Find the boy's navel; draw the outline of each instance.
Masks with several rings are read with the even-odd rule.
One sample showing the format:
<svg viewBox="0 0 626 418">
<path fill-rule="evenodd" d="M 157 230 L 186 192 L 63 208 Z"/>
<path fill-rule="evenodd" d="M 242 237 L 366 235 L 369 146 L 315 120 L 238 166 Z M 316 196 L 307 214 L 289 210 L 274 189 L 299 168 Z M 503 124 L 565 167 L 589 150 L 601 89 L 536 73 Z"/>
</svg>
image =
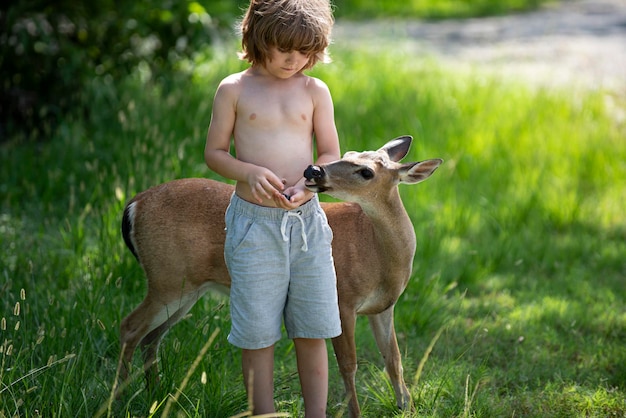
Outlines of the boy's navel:
<svg viewBox="0 0 626 418">
<path fill-rule="evenodd" d="M 250 120 L 255 120 L 257 117 L 256 113 L 251 113 L 249 117 Z"/>
<path fill-rule="evenodd" d="M 301 118 L 304 122 L 305 120 L 306 122 L 307 118 L 306 114 L 301 114 Z"/>
</svg>

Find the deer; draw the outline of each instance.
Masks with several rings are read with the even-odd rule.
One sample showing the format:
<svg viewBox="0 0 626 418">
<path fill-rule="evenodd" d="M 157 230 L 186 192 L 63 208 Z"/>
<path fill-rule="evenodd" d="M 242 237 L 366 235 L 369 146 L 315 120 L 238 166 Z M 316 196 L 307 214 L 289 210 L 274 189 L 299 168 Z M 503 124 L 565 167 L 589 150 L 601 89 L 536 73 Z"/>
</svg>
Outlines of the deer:
<svg viewBox="0 0 626 418">
<path fill-rule="evenodd" d="M 355 331 L 357 315 L 367 315 L 378 348 L 383 357 L 386 371 L 394 390 L 398 408 L 407 410 L 411 405 L 411 395 L 404 381 L 402 362 L 394 325 L 394 307 L 410 280 L 416 248 L 415 230 L 399 194 L 398 183 L 415 184 L 429 178 L 444 160 L 432 159 L 419 162 L 399 163 L 408 153 L 412 140 L 412 136 L 401 136 L 388 142 L 376 151 L 346 152 L 340 160 L 318 166 L 310 165 L 304 172 L 306 188 L 315 193 L 325 193 L 341 201 L 321 203 L 333 233 L 332 250 L 337 279 L 337 286 L 342 334 L 331 341 L 345 389 L 349 415 L 355 418 L 361 416 L 355 381 L 357 366 Z M 224 259 L 225 222 L 224 214 L 234 191 L 234 185 L 205 178 L 186 178 L 167 182 L 139 193 L 127 203 L 123 212 L 122 232 L 125 243 L 143 268 L 147 281 L 147 292 L 144 300 L 120 323 L 121 362 L 120 378 L 128 379 L 133 355 L 139 345 L 143 357 L 144 374 L 148 385 L 158 384 L 157 354 L 160 341 L 170 328 L 185 316 L 202 295 L 210 289 L 228 293 L 230 280 Z"/>
</svg>

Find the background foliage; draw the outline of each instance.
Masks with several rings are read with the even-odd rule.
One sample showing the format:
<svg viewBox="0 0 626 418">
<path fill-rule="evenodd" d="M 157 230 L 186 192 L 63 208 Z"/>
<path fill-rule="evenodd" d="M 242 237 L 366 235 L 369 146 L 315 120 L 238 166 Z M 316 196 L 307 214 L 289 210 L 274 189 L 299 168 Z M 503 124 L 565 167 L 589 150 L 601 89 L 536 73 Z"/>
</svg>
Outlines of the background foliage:
<svg viewBox="0 0 626 418">
<path fill-rule="evenodd" d="M 367 0 L 337 0 L 333 3 L 337 6 L 337 16 L 344 18 L 366 18 L 389 17 L 438 19 L 480 17 L 531 10 L 549 1 L 543 0 L 411 0 L 395 0 L 389 1 Z"/>
<path fill-rule="evenodd" d="M 112 83 L 129 74 L 129 70 L 138 67 L 145 73 L 149 73 L 166 88 L 171 88 L 172 78 L 188 75 L 182 62 L 187 62 L 206 50 L 207 45 L 219 43 L 233 31 L 232 26 L 248 3 L 244 0 L 179 1 L 165 0 L 140 0 L 134 1 L 98 0 L 60 1 L 24 0 L 3 5 L 0 9 L 0 65 L 2 80 L 0 87 L 0 142 L 16 135 L 33 139 L 49 136 L 61 117 L 70 111 L 90 112 L 90 105 L 84 89 L 92 79 L 102 77 Z M 334 3 L 337 18 L 354 18 L 391 16 L 436 18 L 478 16 L 528 9 L 538 6 L 542 0 L 508 0 L 504 1 L 484 0 L 473 2 L 450 0 L 372 2 L 368 0 L 338 0 Z"/>
<path fill-rule="evenodd" d="M 166 84 L 176 75 L 180 61 L 191 58 L 194 54 L 222 37 L 221 32 L 231 31 L 232 22 L 240 13 L 237 1 L 211 1 L 204 4 L 195 1 L 141 0 L 131 2 L 110 0 L 84 1 L 48 1 L 29 0 L 11 3 L 0 10 L 0 62 L 3 78 L 0 88 L 0 139 L 19 131 L 28 136 L 49 133 L 61 116 L 71 110 L 88 111 L 89 107 L 84 91 L 88 82 L 102 76 L 111 82 L 118 81 L 137 66 L 152 73 L 156 79 Z"/>
</svg>

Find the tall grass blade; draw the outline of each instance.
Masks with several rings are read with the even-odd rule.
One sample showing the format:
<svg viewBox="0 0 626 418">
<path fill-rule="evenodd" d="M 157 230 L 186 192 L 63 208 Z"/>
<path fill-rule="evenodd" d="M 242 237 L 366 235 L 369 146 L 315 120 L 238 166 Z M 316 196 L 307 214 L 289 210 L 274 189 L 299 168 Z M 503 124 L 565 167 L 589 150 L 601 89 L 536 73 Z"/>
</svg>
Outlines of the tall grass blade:
<svg viewBox="0 0 626 418">
<path fill-rule="evenodd" d="M 188 383 L 193 373 L 205 355 L 210 346 L 212 345 L 217 335 L 218 335 L 221 329 L 217 328 L 213 332 L 196 357 L 190 368 L 184 378 L 181 384 L 180 388 L 178 388 L 175 394 L 169 398 L 162 415 L 164 418 L 168 417 L 170 409 L 171 409 L 173 404 L 177 402 L 181 394 L 184 390 Z"/>
</svg>

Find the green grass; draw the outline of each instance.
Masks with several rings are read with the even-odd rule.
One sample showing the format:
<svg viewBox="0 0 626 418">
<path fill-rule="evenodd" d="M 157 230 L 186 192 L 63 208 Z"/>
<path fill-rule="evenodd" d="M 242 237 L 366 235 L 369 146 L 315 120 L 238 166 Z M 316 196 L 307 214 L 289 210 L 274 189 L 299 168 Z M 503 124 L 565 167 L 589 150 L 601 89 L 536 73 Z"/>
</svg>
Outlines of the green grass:
<svg viewBox="0 0 626 418">
<path fill-rule="evenodd" d="M 425 18 L 432 19 L 477 17 L 497 15 L 508 13 L 533 10 L 545 3 L 551 2 L 551 0 L 474 0 L 470 1 L 446 0 L 393 0 L 389 1 L 365 0 L 336 0 L 332 3 L 336 6 L 335 12 L 338 17 L 351 19 L 386 17 L 390 16 L 408 18 Z"/>
<path fill-rule="evenodd" d="M 335 101 L 337 122 L 343 151 L 377 148 L 392 137 L 409 133 L 416 138 L 407 161 L 441 157 L 446 161 L 433 177 L 419 186 L 400 186 L 419 239 L 413 278 L 396 307 L 396 326 L 404 359 L 405 375 L 414 399 L 414 413 L 398 412 L 366 321 L 358 321 L 359 395 L 365 416 L 474 417 L 626 416 L 626 294 L 626 220 L 623 201 L 626 194 L 626 130 L 605 105 L 610 95 L 600 92 L 542 90 L 475 72 L 463 73 L 409 57 L 335 49 L 334 63 L 314 70 L 331 87 Z M 231 416 L 246 410 L 238 351 L 225 342 L 229 323 L 227 301 L 206 296 L 164 340 L 161 352 L 162 387 L 148 394 L 139 375 L 116 402 L 111 399 L 119 355 L 118 323 L 143 299 L 145 287 L 142 271 L 123 244 L 119 228 L 124 203 L 137 191 L 179 177 L 210 176 L 201 157 L 213 93 L 221 77 L 243 66 L 235 60 L 215 59 L 199 68 L 192 82 L 180 81 L 166 92 L 135 76 L 119 87 L 95 79 L 90 96 L 90 116 L 65 118 L 56 136 L 40 143 L 6 142 L 0 149 L 0 292 L 0 416 L 46 417 L 159 416 L 168 408 L 175 416 Z M 302 411 L 292 343 L 285 339 L 277 346 L 276 393 L 279 410 L 298 416 Z M 332 359 L 330 413 L 338 417 L 342 412 L 342 384 Z M 205 345 L 209 348 L 194 370 L 192 365 Z"/>
<path fill-rule="evenodd" d="M 545 4 L 558 2 L 558 0 L 410 0 L 388 0 L 384 1 L 372 0 L 330 0 L 334 7 L 334 14 L 339 19 L 362 19 L 388 17 L 431 19 L 462 18 L 491 16 L 509 13 L 532 11 Z M 248 0 L 214 0 L 203 5 L 209 14 L 219 19 L 224 17 L 239 18 L 249 4 Z"/>
</svg>

